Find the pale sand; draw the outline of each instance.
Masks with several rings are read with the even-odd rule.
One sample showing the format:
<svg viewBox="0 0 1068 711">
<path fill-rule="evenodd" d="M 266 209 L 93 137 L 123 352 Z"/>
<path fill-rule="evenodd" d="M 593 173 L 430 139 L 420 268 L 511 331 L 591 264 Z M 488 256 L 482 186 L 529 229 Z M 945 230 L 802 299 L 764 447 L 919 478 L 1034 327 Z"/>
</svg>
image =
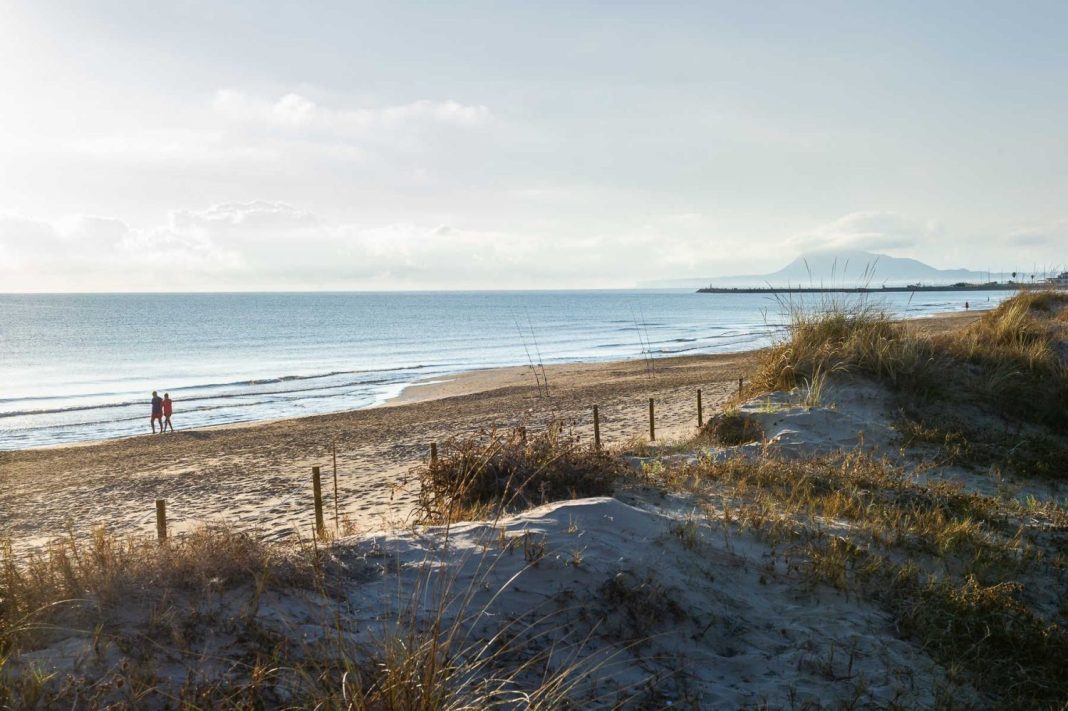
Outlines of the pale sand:
<svg viewBox="0 0 1068 711">
<path fill-rule="evenodd" d="M 77 533 L 102 525 L 116 532 L 151 533 L 155 525 L 154 499 L 165 498 L 172 527 L 179 532 L 206 521 L 223 521 L 259 530 L 272 539 L 291 537 L 298 528 L 305 536 L 312 528 L 311 466 L 322 466 L 328 521 L 333 524 L 331 443 L 337 446 L 340 516 L 350 532 L 388 527 L 404 521 L 411 511 L 415 491 L 401 486 L 407 472 L 425 457 L 430 443 L 496 426 L 540 426 L 555 416 L 572 422 L 580 436 L 592 436 L 592 405 L 600 406 L 602 438 L 609 444 L 648 435 L 648 398 L 655 398 L 658 439 L 667 440 L 692 435 L 696 426 L 696 388 L 702 388 L 706 417 L 737 389 L 737 381 L 754 366 L 755 352 L 656 359 L 651 370 L 645 360 L 547 366 L 549 398 L 540 393 L 529 367 L 473 371 L 442 382 L 412 386 L 384 407 L 319 416 L 179 432 L 164 436 L 147 435 L 86 445 L 0 453 L 0 537 L 13 539 L 19 547 L 43 544 L 72 526 Z M 974 316 L 960 314 L 915 322 L 925 329 L 950 329 Z"/>
<path fill-rule="evenodd" d="M 592 431 L 592 405 L 600 406 L 602 437 L 608 444 L 648 433 L 648 397 L 657 399 L 658 437 L 665 438 L 691 433 L 696 425 L 695 391 L 702 387 L 708 413 L 737 388 L 737 380 L 753 363 L 752 353 L 660 359 L 651 373 L 642 361 L 547 367 L 551 397 L 540 396 L 531 372 L 513 368 L 464 374 L 449 382 L 412 388 L 390 406 L 312 417 L 128 438 L 86 445 L 0 453 L 0 536 L 14 539 L 20 545 L 41 544 L 65 531 L 68 519 L 79 533 L 101 524 L 116 532 L 152 533 L 155 524 L 154 499 L 166 499 L 170 523 L 178 531 L 206 521 L 224 521 L 260 530 L 273 540 L 292 536 L 298 526 L 306 536 L 313 522 L 311 502 L 311 466 L 322 467 L 328 519 L 333 523 L 331 442 L 337 445 L 340 517 L 357 530 L 387 527 L 405 520 L 415 492 L 400 486 L 407 472 L 427 455 L 429 444 L 496 426 L 522 425 L 537 428 L 556 416 L 573 422 L 580 435 Z"/>
<path fill-rule="evenodd" d="M 575 696 L 612 700 L 616 693 L 648 688 L 647 705 L 709 708 L 795 704 L 930 707 L 948 678 L 918 645 L 903 640 L 888 613 L 871 603 L 823 585 L 801 584 L 788 563 L 754 532 L 697 516 L 697 500 L 636 485 L 622 487 L 615 497 L 556 502 L 492 522 L 392 531 L 342 539 L 334 549 L 350 572 L 335 596 L 282 587 L 259 596 L 251 582 L 213 600 L 212 619 L 243 620 L 253 608 L 258 627 L 292 641 L 295 649 L 337 648 L 338 640 L 371 647 L 411 609 L 420 619 L 433 617 L 444 594 L 444 624 L 463 615 L 466 640 L 484 640 L 517 620 L 533 651 L 554 648 L 562 660 L 604 665 L 574 689 Z M 370 527 L 391 528 L 389 518 L 402 514 L 411 492 L 398 492 L 390 503 L 389 486 L 425 453 L 425 442 L 497 423 L 538 423 L 555 414 L 588 422 L 588 405 L 601 404 L 606 440 L 615 441 L 647 433 L 647 397 L 656 397 L 661 438 L 691 434 L 696 423 L 693 390 L 702 386 L 710 412 L 737 387 L 737 378 L 755 363 L 756 353 L 660 360 L 654 376 L 642 362 L 561 366 L 548 369 L 552 398 L 540 398 L 520 368 L 479 372 L 416 388 L 391 407 L 246 427 L 4 455 L 4 477 L 18 488 L 0 495 L 15 524 L 7 532 L 33 536 L 77 505 L 83 520 L 105 520 L 115 529 L 149 532 L 152 524 L 151 499 L 168 494 L 173 516 L 195 509 L 253 524 L 278 537 L 310 522 L 308 465 L 328 463 L 329 437 L 339 438 L 344 511 Z M 763 422 L 773 449 L 802 456 L 861 445 L 893 455 L 892 412 L 884 389 L 854 382 L 843 389 L 831 384 L 821 407 L 801 406 L 798 394 L 771 393 L 740 405 Z M 90 634 L 73 632 L 12 662 L 62 671 L 118 668 L 123 659 L 116 644 L 99 653 Z M 251 654 L 248 637 L 224 633 L 199 635 L 196 659 L 241 659 Z M 182 684 L 191 661 L 160 646 L 160 683 L 167 690 Z M 137 636 L 152 617 L 151 599 L 123 612 L 127 633 Z M 981 705 L 973 689 L 954 685 L 954 697 L 969 708 Z M 181 615 L 203 602 L 181 598 L 167 601 Z M 660 457 L 667 466 L 671 459 L 718 454 L 710 449 Z M 829 529 L 848 535 L 848 523 L 828 521 Z M 687 543 L 679 527 L 692 524 L 693 540 Z"/>
</svg>

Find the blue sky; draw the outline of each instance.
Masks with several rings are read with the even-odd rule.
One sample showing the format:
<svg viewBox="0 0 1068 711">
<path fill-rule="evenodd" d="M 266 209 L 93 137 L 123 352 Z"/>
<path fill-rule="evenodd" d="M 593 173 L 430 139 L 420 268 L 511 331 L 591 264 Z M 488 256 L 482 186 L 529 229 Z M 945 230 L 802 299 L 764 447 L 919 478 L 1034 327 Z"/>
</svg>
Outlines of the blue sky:
<svg viewBox="0 0 1068 711">
<path fill-rule="evenodd" d="M 1068 5 L 1052 3 L 610 3 L 556 2 L 416 3 L 0 2 L 0 290 L 314 289 L 616 287 L 652 280 L 772 271 L 806 249 L 867 248 L 950 267 L 998 270 L 1062 263 L 1068 239 L 1068 88 Z"/>
</svg>

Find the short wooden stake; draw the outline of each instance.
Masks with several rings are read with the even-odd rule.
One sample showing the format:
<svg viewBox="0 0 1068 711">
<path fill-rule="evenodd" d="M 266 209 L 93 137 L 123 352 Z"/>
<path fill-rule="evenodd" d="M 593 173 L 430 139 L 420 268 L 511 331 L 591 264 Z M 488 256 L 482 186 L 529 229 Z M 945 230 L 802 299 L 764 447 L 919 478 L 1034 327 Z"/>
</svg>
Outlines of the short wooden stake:
<svg viewBox="0 0 1068 711">
<path fill-rule="evenodd" d="M 316 531 L 319 536 L 325 536 L 325 531 L 321 487 L 320 467 L 315 465 L 312 469 L 313 481 L 313 489 Z"/>
<path fill-rule="evenodd" d="M 698 428 L 700 429 L 703 425 L 702 398 L 702 393 L 701 389 L 697 389 L 697 414 Z"/>
<path fill-rule="evenodd" d="M 599 410 L 597 405 L 593 405 L 593 415 L 594 437 L 595 448 L 599 450 L 601 447 L 600 428 L 599 421 Z"/>
<path fill-rule="evenodd" d="M 159 541 L 164 541 L 167 537 L 166 503 L 164 499 L 156 499 L 156 520 L 157 536 Z"/>
<path fill-rule="evenodd" d="M 650 437 L 650 441 L 655 441 L 655 431 L 654 408 L 654 399 L 650 397 L 649 402 L 649 419 Z"/>
<path fill-rule="evenodd" d="M 335 534 L 339 533 L 339 507 L 338 488 L 337 465 L 336 440 L 332 442 L 333 470 L 334 496 L 335 520 Z"/>
<path fill-rule="evenodd" d="M 738 383 L 738 395 L 741 396 L 743 388 L 743 378 L 739 376 Z"/>
<path fill-rule="evenodd" d="M 430 461 L 432 465 L 436 463 L 437 459 L 437 443 L 430 443 Z"/>
</svg>

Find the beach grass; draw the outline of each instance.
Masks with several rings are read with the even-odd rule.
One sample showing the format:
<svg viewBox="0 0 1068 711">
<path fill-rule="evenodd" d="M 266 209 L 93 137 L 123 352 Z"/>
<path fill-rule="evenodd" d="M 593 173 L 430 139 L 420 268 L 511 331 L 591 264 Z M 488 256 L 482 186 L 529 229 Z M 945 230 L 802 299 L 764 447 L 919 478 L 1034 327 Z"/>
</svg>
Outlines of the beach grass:
<svg viewBox="0 0 1068 711">
<path fill-rule="evenodd" d="M 1052 292 L 1023 292 L 1009 299 L 965 328 L 938 336 L 923 336 L 913 323 L 893 320 L 886 311 L 862 299 L 854 301 L 834 300 L 814 309 L 785 305 L 789 322 L 786 338 L 766 354 L 757 372 L 750 380 L 750 387 L 762 391 L 788 390 L 826 374 L 858 371 L 875 377 L 892 386 L 915 392 L 934 387 L 948 375 L 958 374 L 964 362 L 983 367 L 988 384 L 1007 376 L 1025 382 L 1032 378 L 1066 378 L 1065 365 L 1055 345 L 1066 336 L 1060 324 L 1068 307 L 1068 293 Z"/>
<path fill-rule="evenodd" d="M 249 533 L 211 526 L 161 543 L 147 538 L 116 537 L 100 529 L 87 541 L 70 536 L 54 542 L 45 553 L 18 561 L 6 545 L 0 566 L 0 708 L 125 708 L 145 705 L 187 709 L 322 708 L 386 711 L 493 708 L 555 709 L 567 706 L 569 697 L 612 658 L 585 654 L 583 640 L 546 646 L 539 641 L 553 631 L 552 613 L 541 610 L 503 621 L 487 636 L 471 636 L 472 624 L 494 615 L 470 601 L 487 583 L 493 563 L 488 557 L 477 565 L 484 572 L 464 589 L 425 575 L 410 590 L 399 587 L 395 603 L 382 602 L 382 624 L 369 641 L 356 642 L 337 601 L 372 575 L 344 545 L 307 543 L 299 548 L 267 543 Z M 83 641 L 80 666 L 63 673 L 32 661 L 34 650 L 71 638 Z M 261 613 L 282 598 L 298 607 L 284 630 L 268 625 Z M 316 601 L 335 613 L 301 619 L 300 606 Z M 229 646 L 225 657 L 211 643 L 221 640 Z M 320 630 L 321 637 L 306 638 L 308 628 Z"/>
<path fill-rule="evenodd" d="M 903 410 L 921 429 L 926 421 L 960 420 L 959 407 L 966 404 L 983 415 L 1068 433 L 1068 362 L 1065 357 L 1068 334 L 1063 315 L 1068 312 L 1068 293 L 1033 291 L 1017 294 L 963 328 L 945 334 L 925 335 L 914 323 L 893 321 L 888 314 L 864 301 L 835 301 L 820 309 L 791 308 L 786 337 L 764 355 L 743 396 L 797 388 L 811 392 L 812 385 L 830 376 L 857 375 L 878 380 L 896 394 Z M 991 438 L 989 434 L 976 432 L 973 424 L 971 437 L 960 427 L 959 438 L 975 441 Z M 1050 440 L 1050 451 L 1060 451 L 1056 440 Z"/>
<path fill-rule="evenodd" d="M 712 416 L 702 427 L 697 438 L 692 443 L 709 442 L 722 446 L 735 446 L 760 441 L 764 436 L 763 428 L 758 420 L 735 409 L 731 409 Z"/>
<path fill-rule="evenodd" d="M 1068 698 L 1068 679 L 1061 672 L 1068 664 L 1068 609 L 1055 593 L 1068 585 L 1068 560 L 1048 533 L 1068 525 L 1068 511 L 1053 504 L 1028 504 L 967 491 L 959 484 L 936 481 L 921 483 L 895 464 L 857 451 L 824 457 L 782 458 L 766 453 L 760 457 L 738 456 L 659 470 L 660 483 L 672 490 L 689 492 L 706 512 L 708 525 L 730 531 L 735 536 L 754 535 L 772 546 L 771 570 L 799 573 L 813 584 L 827 584 L 851 596 L 878 604 L 890 612 L 905 636 L 917 642 L 948 670 L 954 670 L 1001 707 L 1053 708 Z"/>
<path fill-rule="evenodd" d="M 448 552 L 450 527 L 461 521 L 484 521 L 492 532 L 504 516 L 549 502 L 595 496 L 668 494 L 685 501 L 690 513 L 667 526 L 664 535 L 692 555 L 705 555 L 715 538 L 724 555 L 736 555 L 731 541 L 749 537 L 767 548 L 752 564 L 795 585 L 797 598 L 827 590 L 883 611 L 899 635 L 922 648 L 942 669 L 938 706 L 1057 708 L 1068 699 L 1068 606 L 1057 592 L 1068 588 L 1068 562 L 1062 533 L 1068 529 L 1068 510 L 1054 501 L 984 494 L 936 476 L 944 465 L 1006 470 L 1029 480 L 1059 480 L 1068 469 L 1068 446 L 1062 438 L 1068 382 L 1062 347 L 1068 327 L 1068 295 L 1028 291 L 954 332 L 930 337 L 866 304 L 837 303 L 822 312 L 795 310 L 786 338 L 764 355 L 745 395 L 794 389 L 805 408 L 821 407 L 829 385 L 861 376 L 882 383 L 897 398 L 903 447 L 934 447 L 939 458 L 905 464 L 859 450 L 789 458 L 771 449 L 758 419 L 733 407 L 711 417 L 694 438 L 669 447 L 641 445 L 641 471 L 632 466 L 636 448 L 598 449 L 580 440 L 558 419 L 541 430 L 490 430 L 441 443 L 437 457 L 411 469 L 418 490 L 414 536 L 441 525 Z M 335 601 L 394 563 L 370 565 L 342 542 L 301 541 L 297 546 L 270 543 L 253 533 L 214 525 L 163 542 L 96 531 L 90 536 L 62 535 L 41 552 L 18 558 L 10 543 L 0 546 L 0 708 L 165 704 L 178 708 L 248 708 L 286 706 L 358 709 L 570 708 L 604 667 L 606 656 L 587 654 L 582 637 L 563 646 L 545 643 L 552 613 L 504 618 L 486 636 L 471 631 L 495 612 L 472 602 L 488 583 L 484 575 L 462 588 L 423 581 L 400 595 L 373 639 L 356 642 Z M 631 648 L 641 648 L 662 622 L 691 619 L 673 590 L 653 570 L 620 570 L 592 587 L 596 601 L 614 613 L 597 634 Z M 522 549 L 521 564 L 534 569 L 555 555 L 569 571 L 589 566 L 585 546 L 550 552 L 539 534 L 504 535 L 495 550 L 484 549 L 478 569 Z M 335 611 L 311 625 L 326 633 L 311 642 L 267 626 L 259 613 L 282 595 Z M 83 641 L 93 670 L 59 673 L 33 661 L 35 651 L 72 636 Z M 850 684 L 863 700 L 867 681 L 836 669 L 833 658 L 820 663 L 829 682 Z M 207 642 L 217 632 L 239 642 L 240 654 L 219 658 Z M 708 446 L 727 449 L 757 442 L 728 456 L 700 456 Z M 634 698 L 618 694 L 602 704 L 609 708 Z M 966 688 L 978 691 L 978 700 L 959 701 Z M 504 585 L 491 598 L 509 594 Z"/>
<path fill-rule="evenodd" d="M 483 432 L 476 435 L 452 440 L 444 445 L 437 459 L 418 466 L 411 472 L 420 485 L 416 509 L 419 522 L 435 524 L 459 520 L 494 519 L 507 512 L 520 510 L 552 501 L 611 494 L 617 479 L 626 474 L 626 467 L 619 458 L 580 440 L 568 432 L 561 421 L 553 420 L 541 432 L 528 434 L 525 428 Z"/>
</svg>

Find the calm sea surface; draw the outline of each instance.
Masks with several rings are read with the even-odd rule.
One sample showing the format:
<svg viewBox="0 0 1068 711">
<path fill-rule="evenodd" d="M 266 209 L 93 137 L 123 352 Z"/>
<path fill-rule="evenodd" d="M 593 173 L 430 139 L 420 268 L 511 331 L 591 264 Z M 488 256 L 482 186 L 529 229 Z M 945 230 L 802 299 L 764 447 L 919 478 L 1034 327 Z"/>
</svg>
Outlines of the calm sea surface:
<svg viewBox="0 0 1068 711">
<path fill-rule="evenodd" d="M 175 403 L 175 426 L 183 428 L 365 408 L 382 402 L 417 380 L 442 379 L 464 370 L 496 366 L 670 356 L 678 354 L 741 351 L 765 345 L 780 331 L 784 318 L 778 301 L 770 295 L 697 294 L 687 291 L 580 291 L 540 292 L 103 295 L 0 295 L 0 449 L 16 449 L 148 433 L 150 391 L 169 392 Z M 875 302 L 902 316 L 916 316 L 962 309 L 966 300 L 975 308 L 990 308 L 1012 292 L 887 294 Z"/>
</svg>

